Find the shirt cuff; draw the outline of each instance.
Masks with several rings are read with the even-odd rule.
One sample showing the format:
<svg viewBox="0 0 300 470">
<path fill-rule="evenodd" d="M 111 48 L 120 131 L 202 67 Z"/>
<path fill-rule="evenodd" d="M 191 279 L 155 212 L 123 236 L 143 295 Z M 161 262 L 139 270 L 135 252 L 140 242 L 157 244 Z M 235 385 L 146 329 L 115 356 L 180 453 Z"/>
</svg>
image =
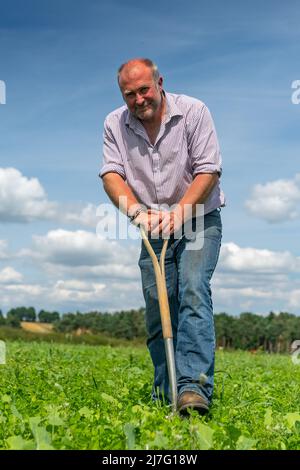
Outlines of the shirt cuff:
<svg viewBox="0 0 300 470">
<path fill-rule="evenodd" d="M 204 164 L 199 167 L 194 169 L 193 173 L 193 177 L 195 177 L 197 174 L 206 173 L 212 174 L 217 172 L 220 178 L 222 174 L 222 169 L 220 166 L 212 164 Z"/>
<path fill-rule="evenodd" d="M 124 180 L 126 180 L 126 176 L 124 170 L 122 166 L 117 164 L 105 164 L 101 170 L 99 174 L 99 177 L 102 178 L 105 174 L 110 172 L 119 174 Z"/>
</svg>

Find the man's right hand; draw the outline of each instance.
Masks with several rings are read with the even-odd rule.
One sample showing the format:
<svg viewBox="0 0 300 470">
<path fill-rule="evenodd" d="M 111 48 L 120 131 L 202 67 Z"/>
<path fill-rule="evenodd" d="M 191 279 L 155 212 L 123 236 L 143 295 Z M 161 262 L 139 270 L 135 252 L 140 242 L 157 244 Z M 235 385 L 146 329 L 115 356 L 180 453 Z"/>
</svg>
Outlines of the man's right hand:
<svg viewBox="0 0 300 470">
<path fill-rule="evenodd" d="M 148 237 L 150 236 L 152 231 L 159 225 L 162 219 L 162 211 L 160 211 L 152 209 L 148 209 L 148 211 L 146 212 L 142 212 L 136 217 L 132 223 L 136 226 L 143 227 Z"/>
</svg>

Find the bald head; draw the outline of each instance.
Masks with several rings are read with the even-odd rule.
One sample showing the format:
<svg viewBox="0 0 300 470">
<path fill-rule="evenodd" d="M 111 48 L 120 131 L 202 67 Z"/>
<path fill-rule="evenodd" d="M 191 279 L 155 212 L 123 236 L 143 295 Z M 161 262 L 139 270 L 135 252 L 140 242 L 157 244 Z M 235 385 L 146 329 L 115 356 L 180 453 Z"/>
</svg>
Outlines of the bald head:
<svg viewBox="0 0 300 470">
<path fill-rule="evenodd" d="M 131 78 L 135 78 L 138 74 L 150 72 L 153 79 L 156 84 L 159 80 L 160 76 L 158 68 L 154 62 L 149 59 L 145 58 L 136 58 L 130 60 L 119 67 L 118 72 L 118 81 L 119 85 L 122 80 L 126 80 Z"/>
</svg>

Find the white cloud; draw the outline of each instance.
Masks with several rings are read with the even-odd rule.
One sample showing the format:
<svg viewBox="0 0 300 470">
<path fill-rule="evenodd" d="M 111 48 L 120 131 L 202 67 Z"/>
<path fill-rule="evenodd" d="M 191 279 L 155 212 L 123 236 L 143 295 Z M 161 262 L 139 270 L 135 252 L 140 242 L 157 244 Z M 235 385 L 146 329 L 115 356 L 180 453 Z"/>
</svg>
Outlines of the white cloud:
<svg viewBox="0 0 300 470">
<path fill-rule="evenodd" d="M 3 268 L 5 269 L 0 270 L 0 283 L 10 283 L 21 282 L 23 279 L 23 277 L 21 273 L 17 272 L 14 268 L 10 267 Z"/>
<path fill-rule="evenodd" d="M 288 294 L 289 304 L 288 304 L 291 309 L 300 309 L 300 288 L 298 289 L 294 289 L 290 292 Z"/>
<path fill-rule="evenodd" d="M 141 277 L 138 265 L 139 245 L 123 245 L 116 241 L 99 239 L 96 234 L 80 230 L 74 231 L 58 230 L 49 231 L 45 236 L 33 236 L 33 246 L 29 249 L 23 249 L 16 255 L 16 259 L 25 260 L 33 268 L 38 270 L 43 278 L 49 282 L 59 279 L 67 280 L 76 278 L 78 282 L 78 290 L 86 281 L 89 285 L 99 283 L 107 285 L 107 291 L 110 292 L 113 283 L 126 286 L 133 282 L 137 283 L 137 289 L 141 291 Z"/>
<path fill-rule="evenodd" d="M 103 226 L 103 235 L 104 233 L 104 226 L 108 224 L 111 231 L 116 231 L 118 217 L 120 216 L 118 210 L 111 204 L 104 203 L 98 206 L 90 203 L 86 204 L 80 203 L 73 204 L 67 203 L 69 204 L 60 204 L 57 210 L 55 217 L 56 222 L 63 224 L 69 224 L 92 228 L 96 230 L 99 223 L 99 227 Z M 103 209 L 98 216 L 97 212 L 101 206 Z M 99 230 L 99 235 L 100 237 L 101 230 Z"/>
<path fill-rule="evenodd" d="M 20 305 L 29 306 L 36 306 L 38 302 L 43 306 L 47 305 L 47 287 L 35 284 L 11 284 L 9 285 L 1 284 L 0 289 L 1 305 L 9 308 L 13 308 Z M 42 301 L 45 299 L 45 302 Z"/>
<path fill-rule="evenodd" d="M 47 290 L 46 287 L 35 284 L 29 285 L 31 284 L 22 284 L 18 285 L 9 285 L 4 287 L 5 289 L 6 290 L 13 293 L 13 295 L 20 293 L 27 294 L 31 299 L 31 297 L 35 297 L 42 294 Z"/>
<path fill-rule="evenodd" d="M 72 224 L 96 228 L 97 220 L 96 213 L 97 207 L 92 204 L 75 203 L 73 204 L 63 204 L 53 201 L 49 201 L 43 187 L 37 178 L 28 178 L 15 168 L 0 168 L 0 222 L 28 223 L 39 220 L 54 221 L 61 223 Z"/>
<path fill-rule="evenodd" d="M 76 280 L 71 280 L 65 281 L 60 279 L 49 293 L 49 298 L 56 301 L 58 300 L 63 302 L 68 301 L 76 301 L 83 302 L 90 301 L 92 297 L 95 301 L 99 301 L 103 295 L 103 291 L 106 287 L 105 284 L 97 283 L 92 283 L 84 282 Z"/>
<path fill-rule="evenodd" d="M 300 214 L 298 208 L 300 200 L 300 173 L 295 176 L 295 179 L 282 179 L 266 183 L 265 185 L 259 184 L 254 186 L 251 197 L 246 201 L 245 205 L 251 214 L 270 223 L 281 222 L 298 218 Z"/>
<path fill-rule="evenodd" d="M 50 231 L 45 236 L 33 236 L 33 249 L 24 249 L 19 252 L 18 257 L 26 256 L 40 263 L 47 263 L 50 272 L 57 272 L 60 266 L 64 269 L 58 273 L 76 271 L 80 278 L 84 276 L 121 279 L 140 279 L 140 273 L 138 267 L 139 245 L 125 245 L 111 240 L 99 239 L 96 234 L 82 230 L 72 231 L 58 229 Z M 222 244 L 218 269 L 222 272 L 230 272 L 232 280 L 232 273 L 242 273 L 254 275 L 253 282 L 258 274 L 266 274 L 279 277 L 287 273 L 300 273 L 300 257 L 293 256 L 289 251 L 279 252 L 263 249 L 247 247 L 241 247 L 233 242 Z"/>
<path fill-rule="evenodd" d="M 135 308 L 143 305 L 142 289 L 138 264 L 139 247 L 135 245 L 122 245 L 118 242 L 98 238 L 96 234 L 82 230 L 72 231 L 60 229 L 49 231 L 45 236 L 33 236 L 33 245 L 31 249 L 23 249 L 17 254 L 16 259 L 30 262 L 32 266 L 42 271 L 45 284 L 41 281 L 39 285 L 26 283 L 16 286 L 8 283 L 0 287 L 0 295 L 3 306 L 10 308 L 16 305 L 33 305 L 37 308 L 57 309 L 61 311 L 69 310 L 74 311 L 78 310 L 85 311 L 92 309 L 105 310 L 109 311 L 118 309 Z"/>
<path fill-rule="evenodd" d="M 137 255 L 137 251 L 136 247 L 130 246 L 128 247 L 122 246 L 116 241 L 98 238 L 96 234 L 82 230 L 72 231 L 59 229 L 50 231 L 44 236 L 33 236 L 33 240 L 34 250 L 22 250 L 18 256 L 25 255 L 30 256 L 38 260 L 54 264 L 72 267 L 78 266 L 100 266 L 102 270 L 110 264 L 118 265 L 121 269 L 128 264 L 132 264 Z"/>
<path fill-rule="evenodd" d="M 291 283 L 288 279 L 285 284 L 281 283 L 279 287 L 277 283 L 267 279 L 261 279 L 261 286 L 254 286 L 245 287 L 249 283 L 247 277 L 244 280 L 244 287 L 228 287 L 226 280 L 222 276 L 223 284 L 212 280 L 214 305 L 222 305 L 222 309 L 228 309 L 229 313 L 233 311 L 241 312 L 247 310 L 251 310 L 255 313 L 257 310 L 266 312 L 273 311 L 289 311 L 292 313 L 299 313 L 300 307 L 300 286 L 298 281 L 299 289 L 295 289 L 291 288 Z"/>
<path fill-rule="evenodd" d="M 37 178 L 33 178 L 29 179 L 23 176 L 19 171 L 14 168 L 0 168 L 0 220 L 3 222 L 30 222 L 36 219 L 50 219 L 54 217 L 57 210 L 57 204 L 48 201 L 44 190 Z"/>
<path fill-rule="evenodd" d="M 10 285 L 0 284 L 1 307 L 5 307 L 7 310 L 19 305 L 30 306 L 34 306 L 37 311 L 42 308 L 51 310 L 55 309 L 61 312 L 70 311 L 74 312 L 78 310 L 84 312 L 90 310 L 109 311 L 125 309 L 138 308 L 144 304 L 143 300 L 141 287 L 139 283 L 124 280 L 123 283 L 113 282 L 110 283 L 81 281 L 74 279 L 65 280 L 61 279 L 52 283 L 45 285 L 31 284 Z"/>
<path fill-rule="evenodd" d="M 90 283 L 78 280 L 73 279 L 71 280 L 58 280 L 54 287 L 59 290 L 70 290 L 81 291 L 85 292 L 89 291 L 91 287 Z M 101 288 L 103 288 L 106 286 L 102 283 Z"/>
<path fill-rule="evenodd" d="M 97 209 L 95 205 L 90 203 L 85 206 L 81 208 L 75 208 L 75 206 L 73 210 L 70 210 L 60 216 L 62 222 L 77 224 L 89 227 L 96 227 L 96 211 Z"/>
<path fill-rule="evenodd" d="M 300 272 L 300 257 L 296 257 L 287 251 L 281 252 L 276 252 L 265 249 L 258 249 L 249 247 L 245 248 L 242 248 L 232 242 L 230 243 L 225 243 L 221 248 L 220 259 L 219 264 L 222 270 L 228 270 L 233 272 L 258 273 L 267 273 L 274 274 L 286 272 Z"/>
<path fill-rule="evenodd" d="M 249 287 L 245 287 L 241 288 L 218 288 L 216 295 L 223 300 L 227 299 L 233 300 L 234 298 L 237 299 L 237 295 L 239 298 L 254 299 L 264 299 L 272 297 L 272 292 L 267 289 L 266 290 Z"/>
<path fill-rule="evenodd" d="M 218 309 L 227 309 L 229 313 L 245 311 L 265 311 L 275 310 L 290 311 L 298 314 L 300 308 L 300 258 L 287 251 L 283 252 L 277 252 L 269 250 L 249 247 L 243 248 L 234 243 L 226 243 L 221 247 L 220 259 L 212 281 L 214 306 Z"/>
<path fill-rule="evenodd" d="M 48 308 L 47 297 L 47 287 L 35 284 L 12 284 L 8 285 L 4 284 L 0 284 L 0 288 L 1 308 L 5 307 L 6 311 L 17 306 L 34 306 L 38 311 L 38 307 L 43 308 Z"/>
<path fill-rule="evenodd" d="M 112 263 L 101 266 L 91 267 L 90 272 L 94 277 L 106 277 L 106 279 L 110 279 L 123 280 L 121 279 L 140 280 L 140 273 L 139 269 L 137 265 L 137 258 L 134 254 L 134 258 L 131 261 L 131 265 L 127 265 L 119 263 L 112 264 Z"/>
</svg>

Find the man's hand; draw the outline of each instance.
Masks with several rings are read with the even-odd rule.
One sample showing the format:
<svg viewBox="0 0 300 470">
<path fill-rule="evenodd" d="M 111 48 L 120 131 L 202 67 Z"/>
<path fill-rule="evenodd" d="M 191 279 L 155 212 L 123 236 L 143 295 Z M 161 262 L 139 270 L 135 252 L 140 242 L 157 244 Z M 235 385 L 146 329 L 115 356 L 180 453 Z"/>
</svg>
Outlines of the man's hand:
<svg viewBox="0 0 300 470">
<path fill-rule="evenodd" d="M 183 212 L 182 207 L 178 205 L 173 211 L 166 211 L 160 210 L 150 209 L 146 212 L 141 212 L 132 223 L 136 226 L 143 227 L 148 237 L 155 239 L 161 238 L 168 238 L 174 233 L 181 229 L 183 222 L 184 224 Z"/>
<path fill-rule="evenodd" d="M 151 231 L 151 235 L 154 239 L 160 235 L 164 238 L 168 238 L 174 233 L 178 231 L 181 227 L 184 221 L 182 208 L 178 205 L 176 209 L 172 211 L 160 211 L 159 214 Z"/>
<path fill-rule="evenodd" d="M 157 228 L 157 227 L 162 220 L 162 211 L 158 211 L 153 209 L 148 209 L 148 211 L 146 212 L 142 212 L 134 219 L 132 223 L 136 226 L 143 227 L 148 237 L 152 235 L 152 231 Z"/>
<path fill-rule="evenodd" d="M 132 224 L 138 227 L 142 227 L 147 234 L 149 231 L 149 222 L 148 213 L 144 211 L 142 211 L 132 222 Z"/>
</svg>

